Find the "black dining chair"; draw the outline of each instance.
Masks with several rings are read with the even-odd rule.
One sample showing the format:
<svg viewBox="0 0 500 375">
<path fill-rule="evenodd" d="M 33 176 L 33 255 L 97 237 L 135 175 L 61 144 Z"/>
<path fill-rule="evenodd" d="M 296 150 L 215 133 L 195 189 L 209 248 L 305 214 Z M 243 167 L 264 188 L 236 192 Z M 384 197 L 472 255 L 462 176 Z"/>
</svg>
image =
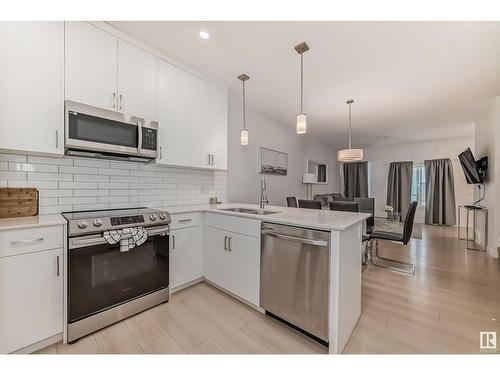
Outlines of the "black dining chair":
<svg viewBox="0 0 500 375">
<path fill-rule="evenodd" d="M 385 257 L 379 256 L 378 241 L 380 240 L 397 242 L 401 242 L 402 244 L 407 245 L 411 237 L 417 205 L 416 201 L 412 202 L 407 212 L 402 233 L 397 232 L 381 231 L 374 230 L 369 236 L 370 259 L 370 263 L 376 266 L 389 269 L 395 271 L 413 275 L 415 271 L 415 264 L 409 263 Z M 411 268 L 408 270 L 402 267 L 392 266 L 385 265 L 377 262 L 377 260 L 381 260 Z M 375 256 L 373 253 L 373 241 L 375 244 Z"/>
<path fill-rule="evenodd" d="M 288 207 L 292 207 L 296 208 L 298 207 L 297 202 L 297 201 L 296 197 L 286 197 L 287 205 Z"/>
<path fill-rule="evenodd" d="M 358 202 L 359 212 L 363 213 L 367 213 L 372 214 L 370 218 L 366 219 L 366 230 L 367 234 L 369 234 L 373 232 L 375 223 L 375 199 L 373 198 L 354 198 L 354 202 Z"/>
<path fill-rule="evenodd" d="M 298 203 L 299 208 L 316 209 L 321 210 L 322 208 L 321 203 L 320 201 L 310 200 L 306 200 L 300 199 L 299 198 Z"/>
<path fill-rule="evenodd" d="M 333 196 L 333 201 L 351 201 L 353 200 L 348 197 L 340 195 L 336 196 Z"/>
<path fill-rule="evenodd" d="M 360 212 L 359 211 L 359 207 L 358 202 L 345 201 L 339 200 L 335 200 L 332 202 L 330 202 L 330 210 L 337 211 Z"/>
</svg>

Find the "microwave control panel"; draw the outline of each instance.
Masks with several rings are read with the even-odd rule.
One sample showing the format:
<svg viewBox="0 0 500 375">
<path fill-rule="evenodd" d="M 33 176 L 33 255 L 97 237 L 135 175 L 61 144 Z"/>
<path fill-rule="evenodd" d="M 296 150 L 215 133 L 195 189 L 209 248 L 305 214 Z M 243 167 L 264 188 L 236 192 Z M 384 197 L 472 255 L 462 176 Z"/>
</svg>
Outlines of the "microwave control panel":
<svg viewBox="0 0 500 375">
<path fill-rule="evenodd" d="M 145 149 L 150 150 L 154 150 L 154 152 L 157 148 L 157 131 L 156 129 L 146 128 L 142 128 L 142 148 Z"/>
</svg>

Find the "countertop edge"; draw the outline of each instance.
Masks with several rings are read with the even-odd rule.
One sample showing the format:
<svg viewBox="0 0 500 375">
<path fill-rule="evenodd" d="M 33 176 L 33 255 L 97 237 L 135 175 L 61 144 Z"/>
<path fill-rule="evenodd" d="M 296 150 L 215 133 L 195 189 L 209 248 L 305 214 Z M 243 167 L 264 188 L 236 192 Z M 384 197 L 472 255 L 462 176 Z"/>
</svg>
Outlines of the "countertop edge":
<svg viewBox="0 0 500 375">
<path fill-rule="evenodd" d="M 0 219 L 0 231 L 14 230 L 19 229 L 53 226 L 61 225 L 65 225 L 68 223 L 61 214 L 48 214 L 46 215 L 41 215 L 29 217 L 4 218 Z"/>
</svg>

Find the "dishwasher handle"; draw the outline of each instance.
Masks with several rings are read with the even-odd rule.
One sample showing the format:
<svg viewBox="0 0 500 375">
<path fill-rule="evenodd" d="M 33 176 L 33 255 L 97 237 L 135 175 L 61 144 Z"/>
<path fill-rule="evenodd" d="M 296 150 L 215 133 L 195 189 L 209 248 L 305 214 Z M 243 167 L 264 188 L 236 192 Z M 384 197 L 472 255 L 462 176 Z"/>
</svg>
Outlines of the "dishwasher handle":
<svg viewBox="0 0 500 375">
<path fill-rule="evenodd" d="M 297 237 L 283 234 L 268 230 L 262 230 L 261 234 L 281 239 L 297 242 L 305 244 L 323 247 L 329 246 L 327 241 L 310 239 Z"/>
</svg>

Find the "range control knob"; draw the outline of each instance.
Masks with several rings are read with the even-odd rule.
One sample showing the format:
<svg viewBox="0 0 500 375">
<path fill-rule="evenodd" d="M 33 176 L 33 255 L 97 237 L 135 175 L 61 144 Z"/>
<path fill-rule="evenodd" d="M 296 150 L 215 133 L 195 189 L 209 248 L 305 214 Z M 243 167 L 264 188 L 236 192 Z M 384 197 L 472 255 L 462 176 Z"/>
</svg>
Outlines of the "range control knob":
<svg viewBox="0 0 500 375">
<path fill-rule="evenodd" d="M 165 220 L 166 216 L 165 213 L 161 212 L 159 216 L 160 220 Z"/>
<path fill-rule="evenodd" d="M 88 223 L 84 220 L 81 220 L 77 225 L 78 228 L 83 229 L 87 228 L 88 227 Z"/>
<path fill-rule="evenodd" d="M 99 227 L 103 225 L 103 223 L 101 219 L 95 219 L 93 223 L 93 224 L 95 227 Z"/>
<path fill-rule="evenodd" d="M 149 218 L 150 218 L 151 221 L 155 221 L 157 217 L 156 214 L 151 214 Z"/>
</svg>

